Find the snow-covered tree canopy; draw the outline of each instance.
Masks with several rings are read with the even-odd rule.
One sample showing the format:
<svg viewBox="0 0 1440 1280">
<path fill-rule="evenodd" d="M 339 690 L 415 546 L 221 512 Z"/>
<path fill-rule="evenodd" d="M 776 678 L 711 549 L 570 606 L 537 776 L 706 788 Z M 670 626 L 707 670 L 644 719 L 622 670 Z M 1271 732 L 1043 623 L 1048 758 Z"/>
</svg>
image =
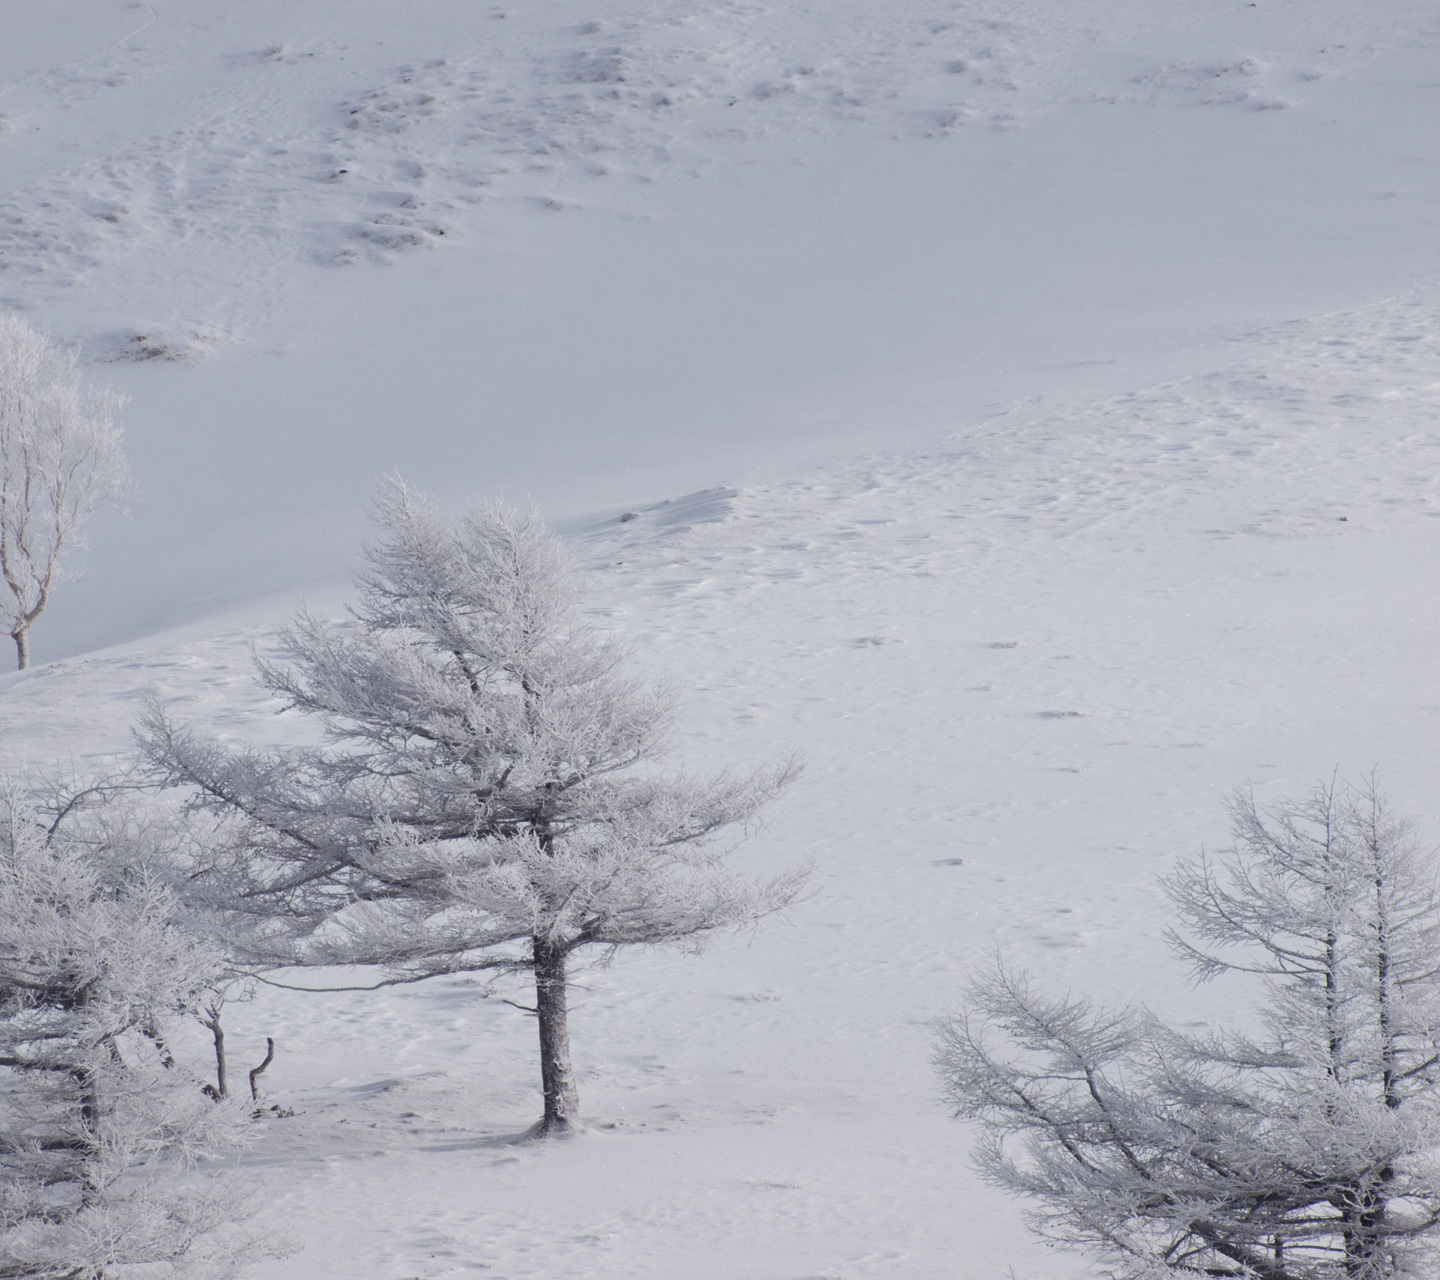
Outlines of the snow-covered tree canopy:
<svg viewBox="0 0 1440 1280">
<path fill-rule="evenodd" d="M 966 1012 L 942 1024 L 937 1063 L 956 1113 L 979 1122 L 978 1165 L 988 1179 L 1033 1201 L 1032 1225 L 1056 1242 L 1093 1251 L 1123 1278 L 1172 1274 L 1298 1280 L 1434 1275 L 1434 1230 L 1440 1222 L 1440 915 L 1435 864 L 1368 786 L 1354 792 L 1327 787 L 1266 817 L 1246 794 L 1231 803 L 1236 844 L 1229 858 L 1184 864 L 1166 884 L 1185 929 L 1173 941 L 1202 979 L 1233 973 L 1260 977 L 1266 991 L 1261 1038 L 1226 1032 L 1200 1036 L 1170 1030 L 1143 1009 L 1108 1010 L 1085 999 L 1047 995 L 1028 976 L 999 969 L 975 983 Z"/>
<path fill-rule="evenodd" d="M 45 608 L 61 574 L 61 553 L 81 542 L 82 527 L 98 508 L 115 501 L 126 491 L 128 470 L 120 451 L 120 432 L 113 423 L 125 399 L 117 393 L 85 384 L 75 369 L 75 357 L 15 316 L 0 316 L 0 576 L 8 589 L 0 617 L 16 644 L 19 667 L 28 666 L 28 630 Z"/>
<path fill-rule="evenodd" d="M 147 753 L 162 778 L 232 823 L 233 839 L 207 869 L 213 899 L 250 923 L 240 944 L 255 962 L 381 964 L 395 981 L 466 970 L 535 968 L 543 1036 L 548 996 L 564 988 L 564 958 L 580 947 L 694 942 L 714 930 L 753 922 L 793 901 L 805 877 L 797 870 L 760 883 L 728 871 L 719 832 L 750 820 L 797 772 L 793 762 L 741 776 L 684 777 L 657 771 L 673 719 L 674 695 L 624 673 L 627 650 L 582 622 L 571 565 L 562 544 L 531 517 L 492 504 L 456 523 L 394 480 L 378 493 L 375 518 L 387 537 L 369 549 L 351 624 L 335 625 L 302 615 L 284 637 L 288 663 L 259 665 L 260 680 L 295 709 L 321 718 L 331 745 L 315 750 L 236 751 L 177 726 L 157 707 L 144 730 Z"/>
<path fill-rule="evenodd" d="M 38 806 L 9 793 L 0 796 L 0 1277 L 88 1278 L 137 1276 L 215 1278 L 235 1275 L 264 1248 L 241 1224 L 256 1208 L 246 1190 L 224 1179 L 195 1177 L 194 1162 L 233 1149 L 245 1134 L 246 1111 L 214 1100 L 172 1046 L 176 1026 L 196 1013 L 225 973 L 224 957 L 195 934 L 154 853 L 113 831 L 76 834 Z"/>
</svg>

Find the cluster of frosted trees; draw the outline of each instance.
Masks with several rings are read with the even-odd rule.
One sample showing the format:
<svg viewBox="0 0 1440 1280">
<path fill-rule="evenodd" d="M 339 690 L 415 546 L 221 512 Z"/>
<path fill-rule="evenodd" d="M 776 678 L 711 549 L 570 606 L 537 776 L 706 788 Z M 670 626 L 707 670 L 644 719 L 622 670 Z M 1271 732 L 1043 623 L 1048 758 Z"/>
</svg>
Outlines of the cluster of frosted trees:
<svg viewBox="0 0 1440 1280">
<path fill-rule="evenodd" d="M 220 1279 L 238 1273 L 258 1255 L 278 1249 L 273 1236 L 252 1225 L 256 1194 L 242 1179 L 199 1176 L 196 1165 L 232 1152 L 246 1137 L 250 1111 L 218 1093 L 171 1045 L 186 1020 L 221 997 L 234 972 L 174 890 L 173 838 L 128 806 L 91 804 L 97 797 L 50 788 L 39 794 L 0 793 L 0 1276 L 91 1278 L 166 1274 Z"/>
<path fill-rule="evenodd" d="M 381 487 L 357 603 L 343 625 L 300 616 L 283 636 L 284 662 L 258 666 L 263 686 L 323 727 L 326 747 L 256 751 L 224 745 L 152 705 L 141 729 L 141 756 L 122 778 L 99 783 L 32 782 L 0 792 L 0 1278 L 228 1277 L 277 1245 L 255 1214 L 255 1189 L 217 1171 L 263 1113 L 228 1089 L 221 1012 L 227 994 L 256 974 L 323 965 L 365 966 L 380 986 L 478 970 L 532 984 L 543 1101 L 536 1136 L 565 1135 L 581 1123 L 565 1013 L 572 963 L 584 950 L 698 942 L 781 910 L 804 890 L 803 870 L 759 882 L 728 871 L 724 833 L 752 818 L 794 778 L 795 765 L 697 779 L 661 771 L 674 696 L 625 673 L 626 649 L 585 626 L 564 548 L 532 518 L 492 505 L 455 521 L 395 481 Z M 1181 927 L 1170 938 L 1200 979 L 1251 978 L 1261 993 L 1250 1030 L 1197 1035 L 1169 1028 L 1143 1009 L 1101 1007 L 999 966 L 974 982 L 966 1009 L 941 1025 L 936 1060 L 947 1099 L 977 1127 L 982 1175 L 1030 1202 L 1032 1225 L 1052 1242 L 1088 1251 L 1120 1280 L 1216 1276 L 1245 1280 L 1372 1280 L 1436 1275 L 1440 1185 L 1440 909 L 1433 862 L 1375 791 L 1331 786 L 1265 814 L 1245 795 L 1232 801 L 1235 843 L 1227 857 L 1182 865 L 1166 884 Z M 12 600 L 7 619 L 23 668 L 30 632 L 85 517 L 123 488 L 112 397 L 81 388 L 72 361 L 18 321 L 0 319 L 0 566 Z M 214 1064 L 197 1059 L 194 1026 L 210 1032 Z"/>
<path fill-rule="evenodd" d="M 662 770 L 675 695 L 626 674 L 627 649 L 586 626 L 564 546 L 531 517 L 492 505 L 455 521 L 395 481 L 381 487 L 374 509 L 379 529 L 349 622 L 331 625 L 302 614 L 284 634 L 285 663 L 259 666 L 259 680 L 294 710 L 319 719 L 329 746 L 269 751 L 229 748 L 153 705 L 140 728 L 140 756 L 117 781 L 18 787 L 6 802 L 0 868 L 0 1277 L 227 1276 L 274 1245 L 248 1218 L 252 1197 L 216 1169 L 261 1114 L 227 1090 L 220 1012 L 228 990 L 255 974 L 313 966 L 368 966 L 381 985 L 482 970 L 531 982 L 544 1105 L 535 1136 L 563 1136 L 581 1123 L 565 1010 L 575 956 L 639 945 L 699 945 L 711 932 L 748 925 L 792 903 L 805 885 L 804 869 L 757 881 L 728 870 L 726 833 L 747 822 L 796 776 L 793 762 L 738 775 L 684 776 Z M 217 1075 L 207 1079 L 178 1031 L 188 1023 L 211 1031 Z"/>
</svg>

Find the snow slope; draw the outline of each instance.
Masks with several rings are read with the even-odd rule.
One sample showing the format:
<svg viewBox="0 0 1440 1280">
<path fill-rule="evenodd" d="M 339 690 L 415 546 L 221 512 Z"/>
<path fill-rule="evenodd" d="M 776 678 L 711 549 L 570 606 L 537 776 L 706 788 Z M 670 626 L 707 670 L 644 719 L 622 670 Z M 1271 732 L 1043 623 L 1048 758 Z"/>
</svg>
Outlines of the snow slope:
<svg viewBox="0 0 1440 1280">
<path fill-rule="evenodd" d="M 592 526 L 577 541 L 593 580 L 592 612 L 641 642 L 640 662 L 690 686 L 681 758 L 741 762 L 799 746 L 811 757 L 808 775 L 744 855 L 758 865 L 814 857 L 822 892 L 782 923 L 693 959 L 663 953 L 627 958 L 591 977 L 574 1022 L 592 1136 L 553 1151 L 514 1145 L 537 1104 L 527 1020 L 464 981 L 376 997 L 267 995 L 242 1013 L 241 1046 L 275 1033 L 283 1046 L 270 1089 L 302 1114 L 272 1126 L 255 1159 L 281 1170 L 287 1215 L 303 1225 L 309 1248 L 265 1275 L 754 1276 L 837 1276 L 1070 1275 L 1080 1268 L 1035 1253 L 1009 1204 L 973 1187 L 961 1132 L 939 1113 L 926 1063 L 929 1024 L 993 947 L 1077 988 L 1145 1000 L 1186 1022 L 1226 1012 L 1234 993 L 1191 991 L 1159 941 L 1163 915 L 1153 879 L 1179 854 L 1224 841 L 1223 792 L 1249 780 L 1263 797 L 1292 794 L 1333 770 L 1380 768 L 1387 786 L 1433 830 L 1440 605 L 1418 586 L 1440 551 L 1440 332 L 1433 303 L 1409 299 L 1249 335 L 1230 367 L 1036 416 L 1017 410 L 927 448 L 866 456 L 785 484 L 702 493 Z M 261 740 L 304 730 L 273 719 L 247 679 L 246 642 L 266 631 L 245 626 L 220 635 L 104 654 L 8 678 L 6 747 L 39 754 L 63 741 L 86 753 L 121 747 L 136 700 L 150 684 L 217 733 Z"/>
<path fill-rule="evenodd" d="M 525 8 L 446 0 L 408 9 L 338 0 L 229 5 L 60 0 L 18 16 L 0 54 L 0 164 L 8 180 L 0 211 L 0 300 L 83 344 L 101 372 L 136 398 L 126 421 L 145 501 L 105 528 L 86 582 L 58 599 L 37 645 L 57 657 L 180 622 L 271 589 L 330 577 L 359 532 L 358 512 L 374 475 L 392 466 L 449 497 L 502 488 L 568 518 L 725 482 L 764 481 L 871 446 L 925 440 L 1025 395 L 1076 399 L 1207 366 L 1206 344 L 1257 324 L 1325 313 L 1408 288 L 1426 274 L 1437 211 L 1434 6 L 1407 0 L 1361 11 L 1339 0 L 1231 0 L 948 3 L 836 0 L 826 6 L 559 0 Z"/>
<path fill-rule="evenodd" d="M 572 1022 L 590 1135 L 552 1148 L 516 1143 L 539 1106 L 531 1028 L 522 1014 L 461 980 L 369 997 L 266 994 L 236 1013 L 229 1037 L 241 1057 L 280 1041 L 269 1093 L 298 1114 L 269 1124 L 249 1160 L 272 1170 L 304 1250 L 260 1276 L 784 1280 L 1083 1275 L 1083 1262 L 1037 1250 L 1011 1202 L 975 1185 L 964 1135 L 936 1106 L 927 1028 L 994 948 L 1054 980 L 1198 1022 L 1232 1013 L 1236 991 L 1191 988 L 1164 949 L 1157 877 L 1176 856 L 1225 841 L 1224 792 L 1249 781 L 1263 799 L 1376 766 L 1399 805 L 1436 836 L 1440 511 L 1440 297 L 1434 284 L 1436 13 L 1424 4 L 1023 4 L 643 5 L 611 0 L 510 11 L 438 3 L 404 18 L 358 3 L 134 8 L 61 0 L 77 22 L 23 17 L 5 48 L 2 161 L 14 175 L 0 295 L 66 334 L 135 398 L 126 420 L 146 496 L 129 522 L 99 529 L 90 571 L 36 628 L 37 649 L 71 656 L 0 682 L 0 756 L 34 762 L 122 751 L 139 697 L 151 686 L 219 734 L 263 742 L 305 734 L 249 683 L 249 644 L 265 651 L 300 582 L 321 611 L 338 612 L 365 488 L 389 464 L 454 501 L 503 488 L 564 519 L 591 583 L 591 613 L 638 643 L 637 662 L 690 688 L 677 755 L 706 766 L 803 750 L 810 770 L 741 856 L 758 867 L 814 858 L 821 893 L 780 921 L 693 959 L 656 951 L 590 974 Z M 127 204 L 113 223 L 86 200 Z"/>
</svg>

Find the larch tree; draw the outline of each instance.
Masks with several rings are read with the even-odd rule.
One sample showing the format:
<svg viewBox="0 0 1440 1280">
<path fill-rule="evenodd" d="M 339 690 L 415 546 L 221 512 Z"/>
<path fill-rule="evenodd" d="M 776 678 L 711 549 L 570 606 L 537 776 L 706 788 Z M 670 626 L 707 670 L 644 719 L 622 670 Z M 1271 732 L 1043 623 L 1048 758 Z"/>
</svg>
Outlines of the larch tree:
<svg viewBox="0 0 1440 1280">
<path fill-rule="evenodd" d="M 234 750 L 175 724 L 157 707 L 142 734 L 145 751 L 164 782 L 186 788 L 191 802 L 231 821 L 234 832 L 202 882 L 232 918 L 236 943 L 255 965 L 335 964 L 380 966 L 383 984 L 469 971 L 526 972 L 533 978 L 544 1110 L 538 1133 L 560 1135 L 579 1125 L 579 1102 L 569 1049 L 567 998 L 572 960 L 581 950 L 664 944 L 696 946 L 710 933 L 755 922 L 794 901 L 806 878 L 800 869 L 760 881 L 730 872 L 721 833 L 751 820 L 796 774 L 793 762 L 747 774 L 697 778 L 660 772 L 674 715 L 674 695 L 624 673 L 627 649 L 583 623 L 573 569 L 563 545 L 532 517 L 490 504 L 455 522 L 395 479 L 380 487 L 373 512 L 384 539 L 369 548 L 351 623 L 336 626 L 302 614 L 282 637 L 287 662 L 259 665 L 259 680 L 292 708 L 320 719 L 330 745 L 310 750 Z"/>
<path fill-rule="evenodd" d="M 1031 1201 L 1031 1224 L 1049 1240 L 1094 1253 L 1116 1277 L 1228 1276 L 1250 1280 L 1364 1280 L 1435 1275 L 1440 1204 L 1440 915 L 1434 858 L 1419 847 L 1409 827 L 1389 816 L 1372 783 L 1355 790 L 1323 786 L 1307 799 L 1263 815 L 1247 793 L 1232 798 L 1234 848 L 1226 858 L 1183 864 L 1166 883 L 1183 928 L 1171 940 L 1202 980 L 1237 974 L 1261 983 L 1260 1033 L 1187 1034 L 1167 1028 L 1143 1009 L 1106 1009 L 1082 998 L 1046 994 L 1030 977 L 998 967 L 974 985 L 967 1010 L 942 1023 L 937 1063 L 948 1100 L 981 1130 L 976 1163 L 986 1179 Z"/>
<path fill-rule="evenodd" d="M 68 548 L 83 545 L 83 526 L 99 508 L 119 502 L 128 489 L 128 470 L 120 449 L 121 434 L 114 421 L 125 399 L 113 391 L 85 384 L 75 367 L 75 356 L 14 315 L 0 317 L 0 575 L 9 593 L 0 615 L 15 645 L 19 669 L 29 666 L 29 629 L 44 610 L 63 574 L 61 560 Z"/>
<path fill-rule="evenodd" d="M 227 1174 L 199 1171 L 198 1162 L 226 1157 L 245 1139 L 249 1108 L 221 1101 L 185 1060 L 183 1024 L 197 1016 L 226 969 L 225 958 L 191 928 L 166 866 L 140 832 L 90 823 L 77 831 L 78 804 L 47 807 L 13 788 L 0 794 L 0 1277 L 33 1280 L 218 1280 L 237 1275 L 260 1256 L 282 1252 L 254 1221 L 255 1190 Z"/>
</svg>

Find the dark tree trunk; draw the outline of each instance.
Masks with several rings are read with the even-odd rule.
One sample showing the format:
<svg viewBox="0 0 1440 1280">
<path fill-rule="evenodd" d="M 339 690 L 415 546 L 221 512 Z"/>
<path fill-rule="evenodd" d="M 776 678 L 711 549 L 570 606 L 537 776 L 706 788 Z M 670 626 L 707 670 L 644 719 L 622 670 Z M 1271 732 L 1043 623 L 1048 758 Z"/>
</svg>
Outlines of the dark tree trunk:
<svg viewBox="0 0 1440 1280">
<path fill-rule="evenodd" d="M 536 938 L 532 940 L 544 1103 L 544 1116 L 538 1131 L 540 1136 L 565 1136 L 580 1128 L 578 1094 L 571 1065 L 567 1017 L 567 956 L 564 948 Z"/>
<path fill-rule="evenodd" d="M 228 1081 L 227 1058 L 224 1033 L 222 1029 L 220 1007 L 216 1004 L 207 1009 L 207 1016 L 199 1019 L 202 1025 L 211 1031 L 213 1040 L 216 1065 L 216 1086 L 205 1085 L 204 1091 L 217 1101 L 228 1096 Z"/>
<path fill-rule="evenodd" d="M 28 668 L 29 658 L 28 627 L 11 634 L 17 648 L 17 670 L 24 670 Z"/>
<path fill-rule="evenodd" d="M 267 1037 L 267 1053 L 263 1061 L 249 1072 L 249 1080 L 252 1102 L 258 1103 L 259 1098 L 258 1087 L 258 1078 L 269 1066 L 273 1060 L 275 1052 L 275 1043 L 273 1037 Z"/>
</svg>

